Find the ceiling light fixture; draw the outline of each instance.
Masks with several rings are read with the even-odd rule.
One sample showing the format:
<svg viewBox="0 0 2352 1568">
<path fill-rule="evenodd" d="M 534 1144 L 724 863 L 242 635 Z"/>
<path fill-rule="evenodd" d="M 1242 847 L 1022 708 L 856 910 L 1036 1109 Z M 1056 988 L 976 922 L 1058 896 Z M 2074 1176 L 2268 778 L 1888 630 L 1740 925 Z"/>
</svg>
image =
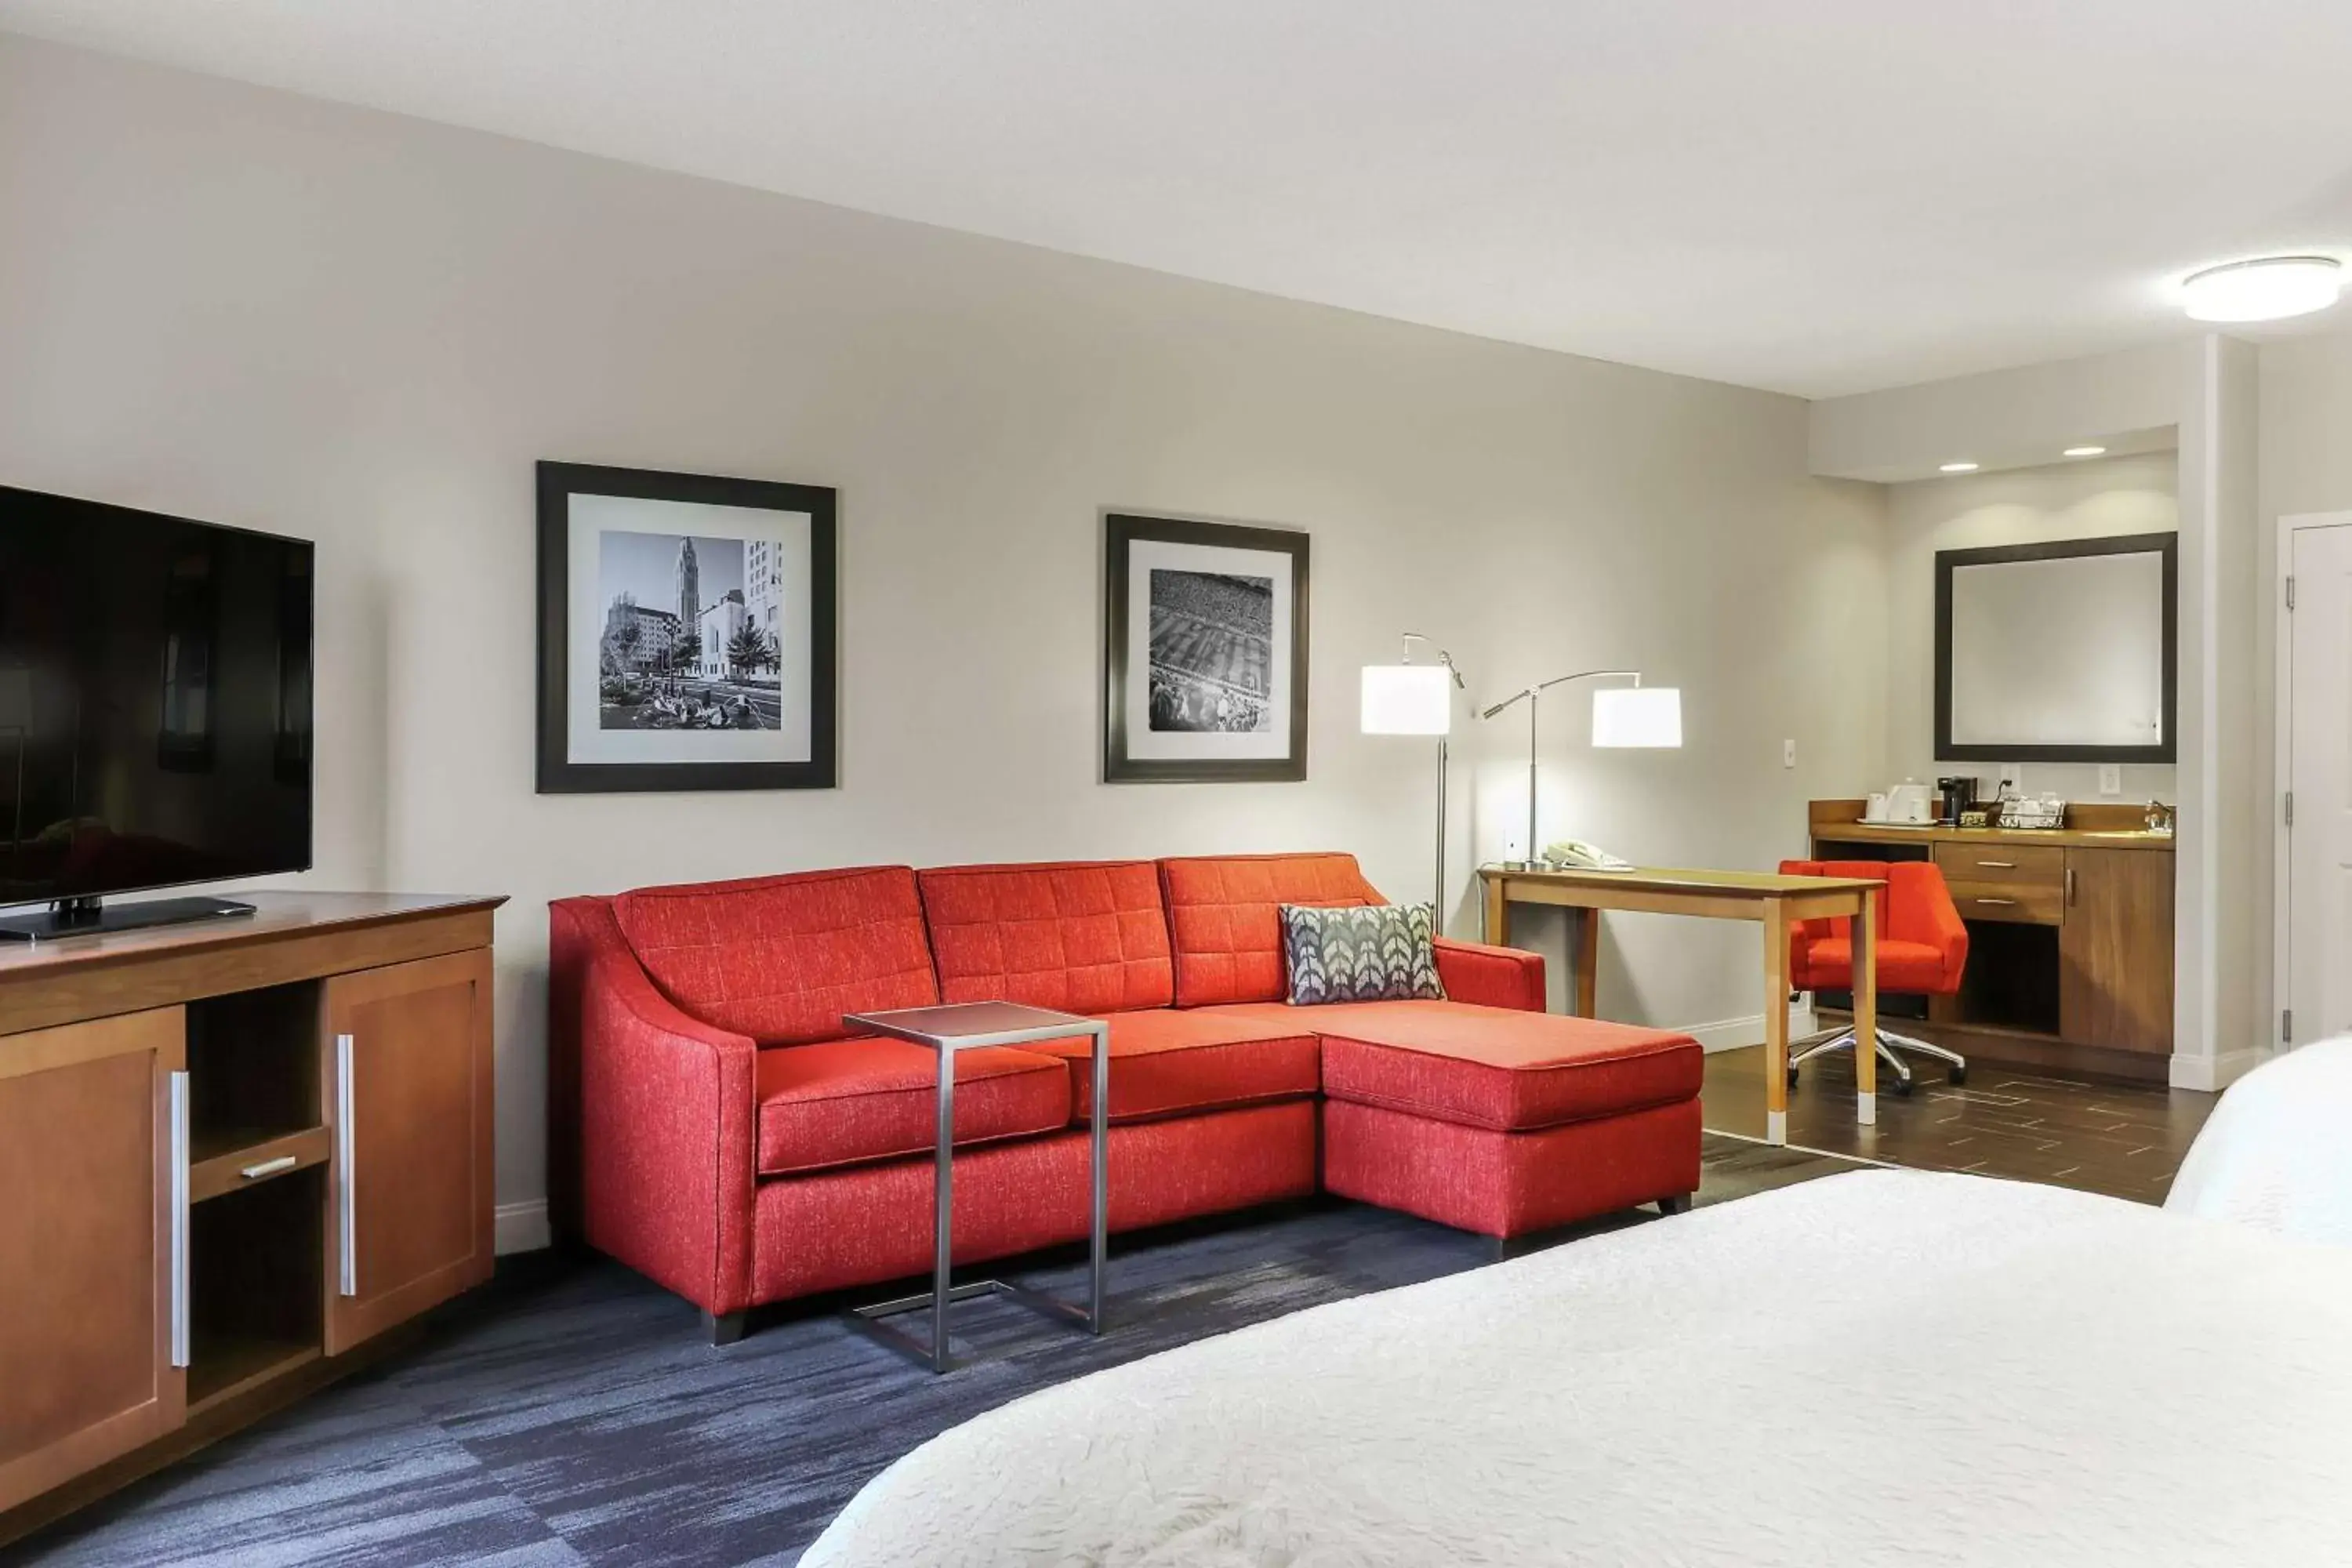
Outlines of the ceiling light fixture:
<svg viewBox="0 0 2352 1568">
<path fill-rule="evenodd" d="M 1980 465 L 1972 461 L 1955 461 L 1940 465 L 1939 471 L 1946 474 L 1960 474 L 1977 471 Z"/>
<path fill-rule="evenodd" d="M 2104 446 L 2092 445 L 2074 447 L 2064 449 L 2063 456 L 2072 458 L 2091 458 L 2105 455 L 2107 449 Z"/>
<path fill-rule="evenodd" d="M 2314 256 L 2291 256 L 2251 259 L 2207 268 L 2188 276 L 2180 286 L 2183 307 L 2190 320 L 2213 322 L 2252 322 L 2285 319 L 2323 310 L 2336 303 L 2341 288 L 2341 266 L 2334 258 Z"/>
</svg>

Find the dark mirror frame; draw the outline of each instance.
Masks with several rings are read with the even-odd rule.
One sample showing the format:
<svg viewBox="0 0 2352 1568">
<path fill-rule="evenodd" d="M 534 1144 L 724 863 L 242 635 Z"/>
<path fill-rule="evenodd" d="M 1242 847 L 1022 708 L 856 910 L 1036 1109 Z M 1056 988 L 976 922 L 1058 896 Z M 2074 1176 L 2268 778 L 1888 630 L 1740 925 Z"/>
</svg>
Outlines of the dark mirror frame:
<svg viewBox="0 0 2352 1568">
<path fill-rule="evenodd" d="M 2176 763 L 2178 748 L 2178 534 L 2171 531 L 2028 544 L 1936 552 L 1935 655 L 1935 756 L 1937 761 L 1981 762 Z M 2162 741 L 2155 746 L 1954 744 L 1951 735 L 1953 661 L 1952 633 L 1953 572 L 1959 567 L 2036 561 L 2157 552 L 2162 559 Z"/>
</svg>

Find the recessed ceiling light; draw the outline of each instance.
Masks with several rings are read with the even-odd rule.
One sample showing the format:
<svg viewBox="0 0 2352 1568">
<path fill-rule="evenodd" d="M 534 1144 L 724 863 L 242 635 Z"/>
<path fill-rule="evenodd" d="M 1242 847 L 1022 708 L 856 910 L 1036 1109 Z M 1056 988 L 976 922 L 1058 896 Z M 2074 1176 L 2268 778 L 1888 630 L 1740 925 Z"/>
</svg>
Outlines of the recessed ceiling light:
<svg viewBox="0 0 2352 1568">
<path fill-rule="evenodd" d="M 1960 474 L 1977 471 L 1980 465 L 1972 461 L 1955 461 L 1940 465 L 1939 471 L 1948 474 Z"/>
<path fill-rule="evenodd" d="M 2188 277 L 2181 285 L 2182 302 L 2189 319 L 2215 322 L 2251 322 L 2284 319 L 2323 310 L 2336 302 L 2341 284 L 2341 268 L 2336 260 L 2325 257 L 2295 256 L 2251 259 L 2204 269 Z"/>
<path fill-rule="evenodd" d="M 2063 456 L 2072 458 L 2090 458 L 2105 455 L 2107 449 L 2103 446 L 2091 445 L 2074 447 L 2064 449 Z"/>
</svg>

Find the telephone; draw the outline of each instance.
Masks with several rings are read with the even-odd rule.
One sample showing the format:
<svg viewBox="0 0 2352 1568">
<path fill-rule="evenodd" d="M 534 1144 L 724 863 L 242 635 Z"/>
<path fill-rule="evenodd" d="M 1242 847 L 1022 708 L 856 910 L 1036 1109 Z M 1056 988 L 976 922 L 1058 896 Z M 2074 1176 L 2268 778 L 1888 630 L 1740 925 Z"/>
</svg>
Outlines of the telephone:
<svg viewBox="0 0 2352 1568">
<path fill-rule="evenodd" d="M 1633 864 L 1587 841 L 1566 839 L 1547 846 L 1543 851 L 1545 861 L 1559 868 L 1612 871 L 1633 870 Z"/>
</svg>

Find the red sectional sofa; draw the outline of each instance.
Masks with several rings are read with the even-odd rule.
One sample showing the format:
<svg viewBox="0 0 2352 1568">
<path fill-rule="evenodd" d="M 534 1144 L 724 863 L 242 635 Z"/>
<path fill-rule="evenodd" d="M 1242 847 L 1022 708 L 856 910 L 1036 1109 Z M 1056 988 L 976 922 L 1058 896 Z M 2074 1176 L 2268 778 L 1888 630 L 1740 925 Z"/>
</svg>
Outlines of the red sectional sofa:
<svg viewBox="0 0 2352 1568">
<path fill-rule="evenodd" d="M 1529 952 L 1439 940 L 1436 957 L 1447 1000 L 1287 1006 L 1278 906 L 1381 903 L 1349 855 L 1324 854 L 1013 866 L 848 868 L 561 900 L 552 905 L 550 1016 L 552 1207 L 558 1226 L 698 1304 L 726 1338 L 749 1307 L 924 1272 L 930 1261 L 934 1060 L 920 1047 L 841 1034 L 844 1013 L 986 998 L 1018 1001 L 1108 1019 L 1110 1026 L 1110 1225 L 1120 1231 L 1327 1191 L 1506 1239 L 1653 1200 L 1677 1208 L 1698 1185 L 1700 1047 L 1686 1036 L 1546 1014 L 1542 960 Z M 1087 1041 L 969 1052 L 958 1056 L 955 1253 L 959 1262 L 1013 1255 L 1087 1235 Z"/>
</svg>

